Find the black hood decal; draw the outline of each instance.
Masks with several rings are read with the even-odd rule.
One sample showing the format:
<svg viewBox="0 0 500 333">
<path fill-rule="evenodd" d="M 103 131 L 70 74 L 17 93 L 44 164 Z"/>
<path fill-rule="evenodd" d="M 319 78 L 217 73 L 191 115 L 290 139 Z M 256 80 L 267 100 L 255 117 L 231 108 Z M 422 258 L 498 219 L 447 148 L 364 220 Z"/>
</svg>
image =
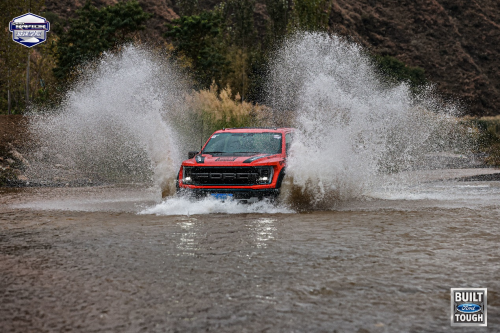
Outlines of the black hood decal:
<svg viewBox="0 0 500 333">
<path fill-rule="evenodd" d="M 220 157 L 215 160 L 216 161 L 234 161 L 239 157 Z"/>
<path fill-rule="evenodd" d="M 254 161 L 265 157 L 272 156 L 272 154 L 265 154 L 267 155 L 262 155 L 254 156 L 249 158 L 242 162 L 245 163 L 250 163 Z"/>
</svg>

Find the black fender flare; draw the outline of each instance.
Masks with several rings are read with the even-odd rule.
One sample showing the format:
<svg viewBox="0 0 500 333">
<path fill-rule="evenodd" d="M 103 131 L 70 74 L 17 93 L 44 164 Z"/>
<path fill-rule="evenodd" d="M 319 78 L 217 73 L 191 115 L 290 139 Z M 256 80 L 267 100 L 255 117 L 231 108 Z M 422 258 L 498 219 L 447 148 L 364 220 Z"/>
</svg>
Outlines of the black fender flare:
<svg viewBox="0 0 500 333">
<path fill-rule="evenodd" d="M 179 193 L 180 192 L 179 179 L 180 173 L 180 169 L 177 175 L 176 182 L 176 193 Z"/>
<path fill-rule="evenodd" d="M 276 185 L 276 189 L 282 188 L 281 187 L 283 179 L 284 178 L 286 174 L 285 166 L 280 172 L 280 173 L 278 177 Z"/>
</svg>

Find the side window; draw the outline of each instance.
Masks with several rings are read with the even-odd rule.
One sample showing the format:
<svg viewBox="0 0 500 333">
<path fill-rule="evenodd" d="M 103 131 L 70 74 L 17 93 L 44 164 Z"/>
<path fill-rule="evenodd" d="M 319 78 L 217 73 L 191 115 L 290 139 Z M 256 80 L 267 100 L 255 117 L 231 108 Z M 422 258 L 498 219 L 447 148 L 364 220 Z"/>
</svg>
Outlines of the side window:
<svg viewBox="0 0 500 333">
<path fill-rule="evenodd" d="M 288 155 L 291 144 L 292 144 L 293 138 L 291 133 L 287 133 L 285 138 L 286 146 L 286 154 Z"/>
</svg>

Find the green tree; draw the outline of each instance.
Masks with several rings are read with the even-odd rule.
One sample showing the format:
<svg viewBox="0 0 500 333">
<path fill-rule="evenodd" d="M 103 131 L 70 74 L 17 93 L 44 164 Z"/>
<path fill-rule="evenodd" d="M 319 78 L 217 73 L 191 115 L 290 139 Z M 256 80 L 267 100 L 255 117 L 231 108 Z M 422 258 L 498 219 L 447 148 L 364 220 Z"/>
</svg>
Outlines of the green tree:
<svg viewBox="0 0 500 333">
<path fill-rule="evenodd" d="M 295 26 L 300 29 L 305 30 L 326 30 L 328 26 L 329 12 L 329 8 L 330 2 L 327 0 L 295 0 L 293 7 L 294 16 L 295 22 Z"/>
<path fill-rule="evenodd" d="M 0 24 L 4 29 L 0 36 L 0 113 L 7 113 L 9 109 L 9 102 L 10 100 L 11 113 L 22 113 L 26 107 L 26 72 L 28 61 L 28 53 L 30 53 L 30 62 L 31 68 L 29 88 L 30 98 L 36 97 L 37 92 L 36 83 L 36 77 L 47 79 L 46 77 L 37 75 L 37 71 L 33 67 L 34 61 L 39 58 L 40 51 L 51 41 L 49 41 L 29 49 L 17 43 L 12 40 L 12 35 L 9 31 L 9 23 L 13 18 L 29 12 L 40 15 L 40 11 L 44 4 L 44 0 L 31 0 L 31 8 L 29 8 L 30 3 L 23 0 L 10 0 L 6 1 L 0 1 Z M 50 31 L 47 38 L 51 38 Z"/>
<path fill-rule="evenodd" d="M 175 4 L 177 8 L 177 13 L 181 16 L 190 16 L 195 15 L 199 13 L 199 5 L 198 0 L 175 0 Z"/>
<path fill-rule="evenodd" d="M 224 27 L 226 32 L 231 38 L 231 43 L 242 48 L 255 47 L 255 40 L 256 30 L 254 24 L 254 17 L 255 0 L 227 0 L 222 9 L 224 20 Z"/>
<path fill-rule="evenodd" d="M 171 38 L 175 47 L 174 54 L 178 56 L 183 55 L 187 57 L 191 61 L 195 77 L 202 88 L 209 88 L 213 80 L 219 84 L 224 74 L 228 72 L 228 62 L 222 52 L 220 44 L 217 39 L 221 33 L 221 16 L 219 12 L 211 11 L 204 11 L 198 15 L 188 16 L 184 16 L 171 22 L 174 24 L 167 24 L 168 31 L 164 34 L 167 38 Z"/>
<path fill-rule="evenodd" d="M 137 0 L 133 0 L 126 2 L 120 2 L 115 5 L 105 7 L 101 9 L 93 6 L 89 0 L 82 8 L 77 11 L 77 18 L 70 20 L 69 25 L 69 29 L 61 35 L 58 44 L 58 52 L 57 67 L 53 70 L 56 77 L 60 79 L 65 79 L 77 66 L 98 56 L 105 51 L 117 47 L 120 43 L 124 43 L 130 41 L 134 33 L 140 30 L 144 29 L 143 23 L 147 21 L 150 15 L 143 11 Z"/>
<path fill-rule="evenodd" d="M 269 26 L 273 40 L 278 39 L 285 35 L 289 26 L 289 22 L 292 17 L 292 0 L 265 0 L 267 11 L 270 19 Z"/>
<path fill-rule="evenodd" d="M 235 95 L 239 94 L 242 101 L 248 96 L 250 84 L 249 78 L 251 74 L 252 66 L 252 62 L 255 57 L 254 55 L 261 52 L 261 45 L 259 41 L 256 37 L 257 33 L 254 22 L 254 18 L 255 0 L 229 0 L 224 3 L 221 11 L 224 18 L 223 30 L 224 42 L 230 45 L 225 48 L 227 57 L 230 63 L 230 70 L 223 79 L 223 87 L 229 85 Z"/>
<path fill-rule="evenodd" d="M 387 55 L 383 56 L 375 55 L 373 58 L 376 66 L 384 76 L 389 82 L 408 82 L 414 90 L 428 83 L 426 78 L 424 69 L 418 67 L 414 67 L 408 66 L 404 63 L 396 58 Z"/>
</svg>

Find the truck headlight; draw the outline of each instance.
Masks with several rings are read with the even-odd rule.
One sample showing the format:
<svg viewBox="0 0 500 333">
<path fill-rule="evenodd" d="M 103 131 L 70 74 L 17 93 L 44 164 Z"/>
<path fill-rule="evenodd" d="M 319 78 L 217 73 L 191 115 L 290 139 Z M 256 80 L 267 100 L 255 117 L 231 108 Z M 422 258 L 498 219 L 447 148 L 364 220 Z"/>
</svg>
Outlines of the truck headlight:
<svg viewBox="0 0 500 333">
<path fill-rule="evenodd" d="M 257 183 L 260 184 L 270 184 L 272 181 L 273 176 L 274 172 L 274 168 L 272 166 L 269 166 L 265 167 L 261 167 L 257 170 L 259 170 L 259 175 L 257 179 Z"/>
<path fill-rule="evenodd" d="M 183 176 L 182 181 L 184 184 L 188 184 L 192 182 L 191 174 L 192 168 L 190 167 L 183 167 Z"/>
</svg>

